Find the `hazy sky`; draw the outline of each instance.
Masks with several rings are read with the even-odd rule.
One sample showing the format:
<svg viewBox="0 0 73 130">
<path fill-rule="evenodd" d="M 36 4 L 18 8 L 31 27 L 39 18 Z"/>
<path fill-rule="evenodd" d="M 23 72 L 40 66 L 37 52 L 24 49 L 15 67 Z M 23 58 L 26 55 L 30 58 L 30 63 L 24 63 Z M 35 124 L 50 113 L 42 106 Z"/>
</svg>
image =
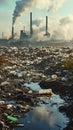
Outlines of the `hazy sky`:
<svg viewBox="0 0 73 130">
<path fill-rule="evenodd" d="M 73 36 L 73 0 L 38 0 L 38 1 L 36 0 L 0 0 L 0 36 L 1 38 L 2 34 L 3 31 L 5 36 L 10 36 L 11 34 L 12 18 L 14 19 L 15 32 L 19 33 L 19 30 L 23 29 L 25 25 L 25 27 L 27 32 L 29 32 L 29 12 L 32 11 L 33 13 L 33 22 L 34 34 L 40 35 L 41 36 L 45 30 L 45 16 L 48 15 L 49 19 L 49 29 L 52 38 L 56 38 L 58 34 L 58 37 L 67 39 L 67 38 L 71 39 L 73 38 L 72 34 Z M 17 1 L 17 3 L 15 2 Z M 68 35 L 69 33 L 69 37 Z"/>
</svg>

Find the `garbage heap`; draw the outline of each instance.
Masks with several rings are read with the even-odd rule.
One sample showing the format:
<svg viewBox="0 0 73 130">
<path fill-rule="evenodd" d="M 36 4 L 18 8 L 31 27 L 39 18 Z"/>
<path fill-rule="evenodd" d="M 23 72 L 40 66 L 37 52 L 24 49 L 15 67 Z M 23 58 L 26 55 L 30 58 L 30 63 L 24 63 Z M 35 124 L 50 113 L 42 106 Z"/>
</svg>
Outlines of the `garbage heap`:
<svg viewBox="0 0 73 130">
<path fill-rule="evenodd" d="M 18 119 L 24 115 L 25 113 L 29 111 L 32 105 L 36 104 L 39 100 L 39 96 L 44 95 L 48 96 L 52 95 L 52 89 L 53 91 L 53 92 L 61 94 L 66 101 L 72 100 L 73 96 L 73 88 L 72 90 L 73 84 L 73 49 L 68 47 L 60 47 L 62 48 L 54 47 L 42 47 L 38 48 L 28 47 L 30 48 L 24 47 L 2 47 L 4 46 L 0 47 L 0 128 L 2 128 L 4 127 L 9 129 L 10 128 L 16 124 L 16 125 L 20 125 L 18 123 Z M 33 82 L 37 83 L 41 86 L 41 90 L 37 91 L 35 91 L 25 86 L 25 83 L 29 83 Z M 71 60 L 70 58 L 71 56 Z"/>
</svg>

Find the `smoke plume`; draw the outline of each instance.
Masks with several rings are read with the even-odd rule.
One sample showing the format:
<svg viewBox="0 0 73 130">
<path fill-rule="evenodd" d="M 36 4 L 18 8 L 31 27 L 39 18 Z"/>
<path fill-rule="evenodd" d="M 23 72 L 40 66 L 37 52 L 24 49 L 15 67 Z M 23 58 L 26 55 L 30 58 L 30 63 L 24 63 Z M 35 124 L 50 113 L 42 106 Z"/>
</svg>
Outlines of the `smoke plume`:
<svg viewBox="0 0 73 130">
<path fill-rule="evenodd" d="M 60 0 L 62 1 L 56 0 L 51 0 L 50 4 L 49 5 L 48 11 L 56 11 L 59 7 L 60 9 L 61 5 L 67 0 Z"/>
<path fill-rule="evenodd" d="M 52 37 L 50 38 L 55 39 L 69 40 L 73 39 L 73 15 L 69 15 L 69 16 L 61 18 L 58 23 L 57 25 L 56 23 L 56 28 L 53 30 Z"/>
<path fill-rule="evenodd" d="M 20 1 L 16 1 L 16 5 L 13 15 L 13 25 L 15 23 L 16 19 L 20 16 L 21 16 L 22 13 L 29 9 L 30 6 L 32 6 L 32 1 L 34 0 L 22 0 Z"/>
<path fill-rule="evenodd" d="M 50 37 L 44 37 L 46 27 L 45 26 L 45 18 L 41 18 L 33 21 L 33 33 L 34 31 L 32 38 L 32 40 L 36 40 L 37 41 L 42 40 L 43 41 L 52 39 L 50 40 L 54 39 L 52 40 L 56 39 L 54 40 L 69 40 L 73 39 L 73 15 L 70 15 L 66 17 L 56 17 L 56 19 L 53 19 L 49 18 L 48 23 L 48 32 L 50 33 Z"/>
<path fill-rule="evenodd" d="M 65 0 L 60 0 L 62 1 L 56 0 L 38 0 L 40 1 L 34 0 L 18 0 L 20 1 L 16 1 L 16 4 L 15 9 L 13 15 L 13 25 L 15 23 L 16 19 L 22 15 L 22 13 L 31 9 L 36 8 L 40 9 L 45 8 L 47 12 L 49 9 L 49 11 L 56 10 L 63 4 Z"/>
</svg>

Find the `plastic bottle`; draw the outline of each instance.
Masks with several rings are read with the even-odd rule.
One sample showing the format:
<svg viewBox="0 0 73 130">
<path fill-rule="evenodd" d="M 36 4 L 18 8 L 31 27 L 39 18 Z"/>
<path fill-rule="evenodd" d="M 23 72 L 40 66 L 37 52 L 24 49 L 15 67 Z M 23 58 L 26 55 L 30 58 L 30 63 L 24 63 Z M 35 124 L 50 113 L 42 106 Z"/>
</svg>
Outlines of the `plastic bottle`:
<svg viewBox="0 0 73 130">
<path fill-rule="evenodd" d="M 12 116 L 7 116 L 7 119 L 12 120 L 10 121 L 17 122 L 18 120 L 18 119 Z"/>
</svg>

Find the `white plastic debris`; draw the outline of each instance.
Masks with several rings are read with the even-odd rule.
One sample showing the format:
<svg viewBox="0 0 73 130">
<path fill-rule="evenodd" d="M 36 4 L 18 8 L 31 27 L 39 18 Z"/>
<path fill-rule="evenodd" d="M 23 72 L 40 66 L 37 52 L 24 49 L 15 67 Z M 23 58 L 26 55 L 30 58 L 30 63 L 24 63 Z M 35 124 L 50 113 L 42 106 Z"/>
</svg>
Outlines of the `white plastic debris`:
<svg viewBox="0 0 73 130">
<path fill-rule="evenodd" d="M 61 80 L 64 81 L 68 81 L 68 78 L 62 77 Z"/>
<path fill-rule="evenodd" d="M 7 105 L 7 109 L 11 109 L 13 105 L 12 104 L 8 104 L 10 105 Z"/>
<path fill-rule="evenodd" d="M 32 94 L 32 90 L 29 90 L 28 93 L 31 94 Z"/>
<path fill-rule="evenodd" d="M 5 81 L 1 83 L 2 86 L 7 85 L 11 84 L 10 83 L 6 81 Z"/>
<path fill-rule="evenodd" d="M 15 75 L 16 75 L 16 71 L 11 71 L 8 73 Z"/>
<path fill-rule="evenodd" d="M 54 78 L 56 80 L 58 78 L 57 75 L 55 75 L 55 74 L 51 76 L 53 80 Z"/>
<path fill-rule="evenodd" d="M 0 101 L 0 104 L 5 104 L 5 101 Z"/>
<path fill-rule="evenodd" d="M 42 89 L 40 90 L 39 91 L 39 95 L 52 95 L 53 94 L 52 89 L 44 89 L 46 90 Z"/>
</svg>

